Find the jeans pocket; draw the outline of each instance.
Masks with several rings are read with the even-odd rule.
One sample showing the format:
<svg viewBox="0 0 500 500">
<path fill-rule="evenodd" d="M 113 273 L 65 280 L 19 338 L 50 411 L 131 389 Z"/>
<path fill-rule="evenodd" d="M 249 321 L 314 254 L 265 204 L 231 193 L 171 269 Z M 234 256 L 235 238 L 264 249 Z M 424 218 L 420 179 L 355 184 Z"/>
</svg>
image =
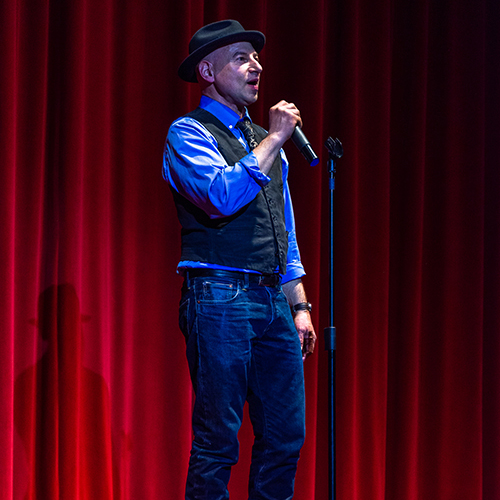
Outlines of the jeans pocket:
<svg viewBox="0 0 500 500">
<path fill-rule="evenodd" d="M 200 298 L 204 303 L 223 303 L 233 301 L 238 296 L 240 287 L 237 281 L 215 281 L 203 280 Z"/>
</svg>

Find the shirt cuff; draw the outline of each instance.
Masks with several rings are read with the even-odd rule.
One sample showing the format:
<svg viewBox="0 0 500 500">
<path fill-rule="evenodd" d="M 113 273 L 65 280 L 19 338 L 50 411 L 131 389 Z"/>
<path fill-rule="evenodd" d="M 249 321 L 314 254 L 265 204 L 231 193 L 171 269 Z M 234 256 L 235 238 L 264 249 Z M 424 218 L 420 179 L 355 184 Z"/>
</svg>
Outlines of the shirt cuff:
<svg viewBox="0 0 500 500">
<path fill-rule="evenodd" d="M 246 170 L 255 182 L 262 187 L 268 184 L 272 179 L 260 171 L 258 161 L 256 156 L 252 151 L 249 154 L 242 158 L 239 162 Z"/>
<path fill-rule="evenodd" d="M 306 274 L 303 266 L 300 261 L 294 261 L 287 263 L 287 270 L 286 274 L 282 276 L 282 285 L 290 281 L 301 278 Z"/>
</svg>

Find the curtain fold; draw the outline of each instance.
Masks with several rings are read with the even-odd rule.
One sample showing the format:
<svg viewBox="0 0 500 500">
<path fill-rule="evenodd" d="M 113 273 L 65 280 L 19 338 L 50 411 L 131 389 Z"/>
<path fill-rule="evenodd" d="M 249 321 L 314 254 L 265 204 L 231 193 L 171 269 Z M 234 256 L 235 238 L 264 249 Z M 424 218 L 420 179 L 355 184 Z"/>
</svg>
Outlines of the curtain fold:
<svg viewBox="0 0 500 500">
<path fill-rule="evenodd" d="M 264 31 L 268 40 L 261 56 L 264 68 L 260 99 L 250 110 L 253 119 L 266 127 L 269 108 L 283 98 L 301 109 L 305 131 L 322 161 L 311 169 L 291 144 L 284 147 L 292 165 L 289 179 L 295 210 L 298 240 L 307 274 L 305 282 L 319 339 L 316 354 L 306 362 L 307 437 L 298 468 L 295 499 L 308 500 L 327 496 L 327 363 L 322 336 L 328 322 L 329 186 L 324 140 L 330 135 L 343 141 L 345 154 L 337 163 L 335 202 L 335 315 L 337 335 L 337 496 L 343 500 L 494 499 L 500 496 L 500 368 L 500 230 L 500 144 L 500 5 L 494 0 L 398 2 L 387 1 L 254 2 L 251 6 L 227 1 L 89 0 L 18 0 L 0 4 L 0 281 L 4 292 L 0 307 L 0 497 L 18 499 L 182 499 L 191 439 L 190 418 L 193 396 L 176 314 L 182 280 L 174 270 L 180 254 L 180 231 L 169 189 L 161 177 L 162 147 L 170 122 L 198 104 L 197 88 L 176 78 L 191 35 L 204 24 L 223 18 L 237 18 L 246 28 Z M 240 434 L 241 461 L 233 470 L 230 486 L 231 499 L 245 499 L 253 433 L 247 415 Z"/>
</svg>

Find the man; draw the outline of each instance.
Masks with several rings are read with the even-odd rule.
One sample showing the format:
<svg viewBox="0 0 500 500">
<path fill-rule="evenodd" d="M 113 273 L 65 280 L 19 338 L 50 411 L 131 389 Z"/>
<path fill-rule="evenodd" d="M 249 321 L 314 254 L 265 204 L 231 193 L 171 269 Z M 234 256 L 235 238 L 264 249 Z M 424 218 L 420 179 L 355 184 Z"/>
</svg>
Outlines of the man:
<svg viewBox="0 0 500 500">
<path fill-rule="evenodd" d="M 237 435 L 242 420 L 244 404 L 247 400 L 255 436 L 249 482 L 249 499 L 283 500 L 292 498 L 296 468 L 305 433 L 305 405 L 302 361 L 313 352 L 316 338 L 304 289 L 300 279 L 304 274 L 296 241 L 293 213 L 287 182 L 288 163 L 281 148 L 301 122 L 300 113 L 293 104 L 281 101 L 269 112 L 269 134 L 256 125 L 248 131 L 249 116 L 246 107 L 257 100 L 262 69 L 258 54 L 265 44 L 264 34 L 245 30 L 237 21 L 225 20 L 202 27 L 191 39 L 188 56 L 179 67 L 179 76 L 186 81 L 199 83 L 202 95 L 199 108 L 171 124 L 165 146 L 163 176 L 171 185 L 182 230 L 182 253 L 179 271 L 185 276 L 178 321 L 187 341 L 187 357 L 196 398 L 193 414 L 193 441 L 186 488 L 186 499 L 229 499 L 227 488 L 231 467 L 239 460 Z"/>
</svg>

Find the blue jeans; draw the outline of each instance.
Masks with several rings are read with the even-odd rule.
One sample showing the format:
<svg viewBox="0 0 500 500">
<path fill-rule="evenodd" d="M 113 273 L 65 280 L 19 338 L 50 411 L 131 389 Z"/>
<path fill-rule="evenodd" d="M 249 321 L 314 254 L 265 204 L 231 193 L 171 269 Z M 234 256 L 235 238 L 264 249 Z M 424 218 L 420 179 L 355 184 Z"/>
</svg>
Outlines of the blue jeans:
<svg viewBox="0 0 500 500">
<path fill-rule="evenodd" d="M 287 302 L 281 287 L 267 287 L 239 279 L 215 277 L 197 277 L 185 281 L 180 307 L 180 326 L 186 338 L 188 363 L 196 397 L 193 413 L 193 439 L 185 496 L 186 500 L 221 500 L 229 498 L 227 487 L 232 466 L 237 462 L 239 449 L 237 434 L 242 422 L 244 404 L 248 399 L 250 416 L 255 436 L 249 480 L 249 500 L 287 500 L 292 498 L 297 463 L 305 435 L 305 402 L 302 358 L 299 340 Z"/>
</svg>

